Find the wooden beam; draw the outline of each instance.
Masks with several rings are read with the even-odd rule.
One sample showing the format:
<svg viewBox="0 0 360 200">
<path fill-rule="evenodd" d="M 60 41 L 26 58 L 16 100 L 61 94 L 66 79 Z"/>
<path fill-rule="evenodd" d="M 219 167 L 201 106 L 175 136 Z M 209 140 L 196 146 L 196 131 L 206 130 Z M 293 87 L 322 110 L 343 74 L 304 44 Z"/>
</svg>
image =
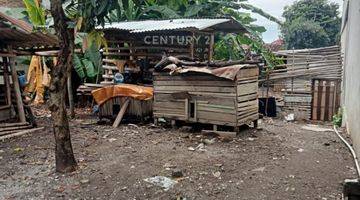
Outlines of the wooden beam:
<svg viewBox="0 0 360 200">
<path fill-rule="evenodd" d="M 210 36 L 209 53 L 208 51 L 208 60 L 211 61 L 213 60 L 214 48 L 214 35 L 213 32 Z"/>
<path fill-rule="evenodd" d="M 10 57 L 9 60 L 11 62 L 9 62 L 11 70 L 11 72 L 13 83 L 17 106 L 20 122 L 26 122 L 26 120 L 23 103 L 20 87 L 19 83 L 16 69 L 15 60 L 13 57 Z M 11 55 L 13 51 L 13 50 L 11 46 L 9 44 L 8 49 L 8 51 Z"/>
<path fill-rule="evenodd" d="M 3 74 L 5 86 L 6 92 L 6 104 L 10 106 L 12 105 L 11 96 L 11 86 L 9 77 L 8 66 L 7 58 L 5 57 L 3 57 Z"/>
<path fill-rule="evenodd" d="M 44 129 L 44 127 L 39 127 L 41 128 L 35 128 L 21 131 L 14 133 L 8 135 L 0 136 L 0 141 L 3 140 L 18 136 L 20 136 L 34 132 L 37 132 Z"/>
<path fill-rule="evenodd" d="M 16 55 L 15 54 L 5 53 L 0 53 L 0 57 L 16 57 Z"/>
<path fill-rule="evenodd" d="M 113 127 L 116 128 L 118 127 L 128 107 L 130 102 L 130 100 L 128 97 L 122 106 L 113 124 Z"/>
</svg>

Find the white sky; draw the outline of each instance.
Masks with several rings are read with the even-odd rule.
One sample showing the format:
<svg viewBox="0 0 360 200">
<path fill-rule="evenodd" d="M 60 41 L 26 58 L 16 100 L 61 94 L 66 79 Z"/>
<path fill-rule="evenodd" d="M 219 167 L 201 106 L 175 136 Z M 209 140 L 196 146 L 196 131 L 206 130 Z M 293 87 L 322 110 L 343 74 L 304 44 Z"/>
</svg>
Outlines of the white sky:
<svg viewBox="0 0 360 200">
<path fill-rule="evenodd" d="M 282 19 L 282 15 L 284 7 L 287 5 L 291 5 L 295 0 L 248 0 L 248 3 L 250 3 L 253 5 L 262 9 L 268 13 L 279 18 L 280 19 Z M 256 15 L 254 15 L 258 20 L 256 24 L 264 26 L 267 30 L 268 31 L 263 34 L 263 37 L 264 41 L 268 43 L 278 39 L 279 33 L 280 35 L 279 30 L 277 24 L 270 21 L 260 16 Z M 334 2 L 339 4 L 340 6 L 340 11 L 341 13 L 342 9 L 343 0 L 329 0 L 330 2 Z"/>
</svg>

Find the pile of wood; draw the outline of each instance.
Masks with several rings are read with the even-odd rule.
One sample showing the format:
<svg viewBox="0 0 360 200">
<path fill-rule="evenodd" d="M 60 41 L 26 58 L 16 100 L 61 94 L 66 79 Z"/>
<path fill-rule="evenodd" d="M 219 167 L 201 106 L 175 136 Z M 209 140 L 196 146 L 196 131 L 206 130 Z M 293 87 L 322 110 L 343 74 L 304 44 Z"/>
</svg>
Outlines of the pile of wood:
<svg viewBox="0 0 360 200">
<path fill-rule="evenodd" d="M 17 136 L 25 135 L 26 134 L 31 133 L 44 129 L 44 127 L 36 128 L 35 128 L 30 124 L 26 122 L 24 123 L 1 123 L 0 126 L 0 140 L 2 140 L 10 138 Z"/>
<path fill-rule="evenodd" d="M 342 58 L 340 48 L 339 46 L 334 46 L 330 47 L 320 48 L 314 49 L 292 50 L 280 51 L 275 53 L 278 57 L 278 58 L 283 60 L 285 64 L 278 65 L 275 70 L 270 73 L 269 78 L 270 80 L 274 80 L 299 77 L 308 77 L 312 79 L 341 79 L 342 75 Z"/>
<path fill-rule="evenodd" d="M 246 64 L 239 66 L 232 63 L 222 65 L 219 63 L 213 63 L 212 66 L 227 66 L 231 68 L 239 68 L 234 80 L 219 77 L 212 74 L 194 72 L 190 72 L 170 75 L 168 71 L 162 69 L 167 65 L 176 65 L 183 68 L 190 67 L 190 63 L 198 67 L 205 67 L 210 68 L 208 63 L 204 66 L 199 62 L 191 62 L 170 58 L 165 62 L 158 64 L 154 76 L 154 115 L 155 121 L 160 118 L 164 118 L 170 121 L 175 121 L 177 120 L 192 123 L 197 123 L 212 124 L 216 127 L 220 125 L 233 127 L 234 131 L 238 131 L 239 126 L 252 122 L 256 122 L 258 118 L 258 80 L 259 70 L 256 65 Z"/>
</svg>

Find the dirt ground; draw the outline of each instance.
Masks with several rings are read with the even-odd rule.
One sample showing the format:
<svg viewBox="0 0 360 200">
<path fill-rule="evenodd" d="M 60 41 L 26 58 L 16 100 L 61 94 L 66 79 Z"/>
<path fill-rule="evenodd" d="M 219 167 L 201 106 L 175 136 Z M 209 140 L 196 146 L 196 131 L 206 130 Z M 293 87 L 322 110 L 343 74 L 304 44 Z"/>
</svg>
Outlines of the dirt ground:
<svg viewBox="0 0 360 200">
<path fill-rule="evenodd" d="M 38 118 L 40 126 L 45 126 L 44 131 L 0 142 L 0 199 L 164 199 L 311 199 L 341 199 L 342 180 L 356 177 L 352 158 L 347 149 L 332 132 L 319 132 L 304 130 L 301 123 L 289 123 L 279 120 L 265 120 L 259 125 L 263 130 L 246 129 L 237 137 L 231 141 L 223 141 L 218 138 L 213 139 L 184 129 L 167 129 L 151 125 L 121 125 L 117 130 L 108 125 L 97 125 L 95 117 L 83 116 L 71 121 L 71 127 L 73 146 L 79 167 L 76 172 L 65 175 L 54 173 L 54 141 L 49 116 L 45 115 Z M 172 188 L 167 191 L 143 180 L 155 176 L 165 176 L 170 178 L 174 171 L 181 171 L 183 175 Z"/>
</svg>

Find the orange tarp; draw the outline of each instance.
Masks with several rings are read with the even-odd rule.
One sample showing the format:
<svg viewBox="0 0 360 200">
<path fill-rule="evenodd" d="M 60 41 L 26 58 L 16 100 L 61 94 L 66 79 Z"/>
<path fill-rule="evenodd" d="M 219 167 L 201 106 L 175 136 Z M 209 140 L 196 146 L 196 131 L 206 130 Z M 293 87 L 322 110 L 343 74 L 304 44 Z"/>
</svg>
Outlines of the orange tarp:
<svg viewBox="0 0 360 200">
<path fill-rule="evenodd" d="M 108 86 L 98 89 L 92 91 L 92 95 L 94 99 L 98 105 L 102 105 L 104 103 L 108 100 L 112 98 L 121 96 L 126 97 L 131 97 L 138 100 L 149 100 L 153 98 L 153 88 L 151 87 L 145 87 L 136 85 L 126 84 L 121 84 L 119 85 L 114 85 Z"/>
</svg>

